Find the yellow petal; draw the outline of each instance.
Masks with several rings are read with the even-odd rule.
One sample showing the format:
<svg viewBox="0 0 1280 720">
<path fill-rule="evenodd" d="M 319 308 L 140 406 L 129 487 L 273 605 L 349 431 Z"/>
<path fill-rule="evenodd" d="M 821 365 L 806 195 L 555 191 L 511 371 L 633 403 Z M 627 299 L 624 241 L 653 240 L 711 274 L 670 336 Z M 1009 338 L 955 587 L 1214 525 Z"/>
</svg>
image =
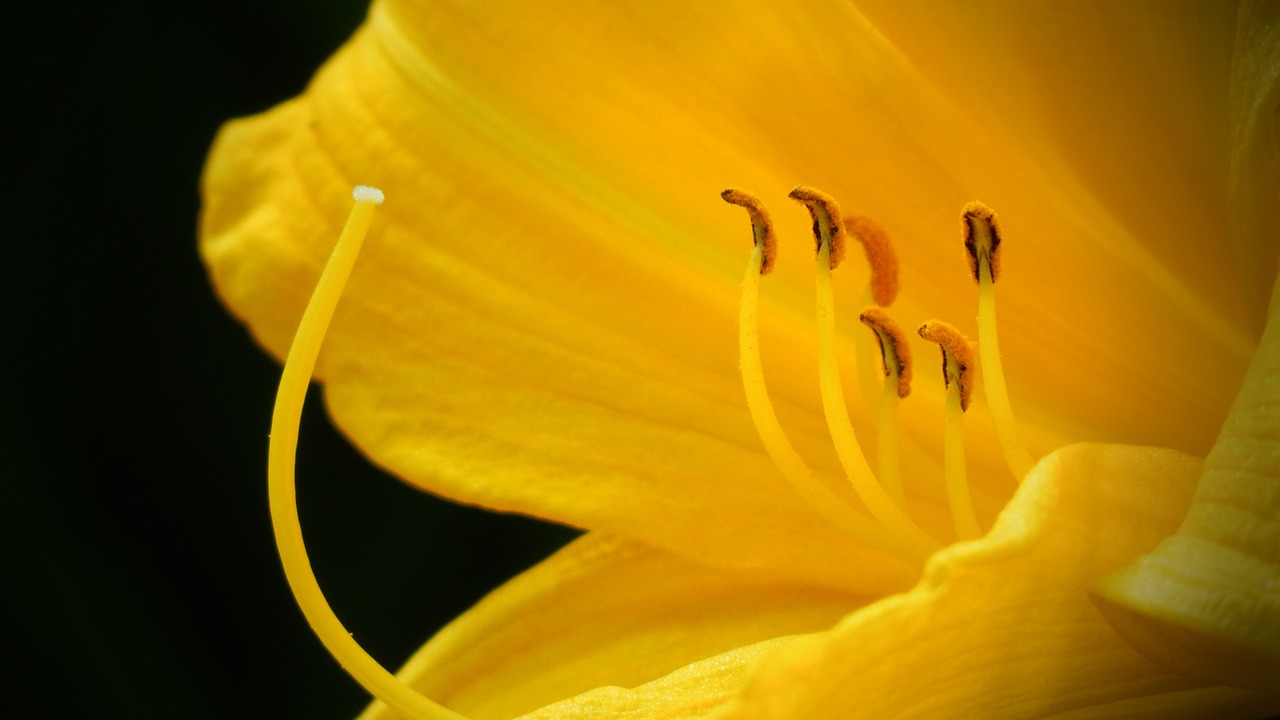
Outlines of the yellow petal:
<svg viewBox="0 0 1280 720">
<path fill-rule="evenodd" d="M 977 195 L 1001 209 L 1010 243 L 1001 293 L 1009 385 L 1037 454 L 1073 437 L 1126 439 L 1202 450 L 1227 405 L 1251 343 L 1229 309 L 1186 288 L 1177 269 L 1162 268 L 1126 221 L 1064 166 L 1053 137 L 1009 135 L 980 125 L 925 72 L 927 57 L 906 56 L 868 19 L 843 2 L 805 8 L 703 4 L 676 14 L 656 5 L 456 8 L 441 3 L 375 3 L 368 25 L 319 75 L 304 98 L 223 132 L 206 171 L 202 250 L 220 294 L 267 348 L 280 355 L 342 216 L 346 191 L 354 181 L 378 183 L 389 198 L 332 329 L 319 366 L 335 422 L 375 461 L 416 484 L 461 500 L 628 536 L 720 566 L 765 568 L 790 578 L 869 591 L 901 588 L 910 569 L 858 550 L 799 503 L 764 456 L 744 409 L 736 369 L 734 293 L 747 246 L 740 218 L 714 199 L 730 183 L 782 198 L 799 179 L 822 186 L 902 237 L 902 317 L 966 319 L 974 294 L 960 260 L 956 212 Z M 762 316 L 766 371 L 787 431 L 836 492 L 848 493 L 830 448 L 816 390 L 807 239 L 785 246 Z M 905 447 L 925 448 L 904 461 L 909 494 L 924 498 L 924 524 L 942 507 L 937 456 L 941 387 L 928 386 L 903 405 Z M 981 515 L 991 516 L 1013 485 L 977 402 L 970 459 Z M 1161 238 L 1175 248 L 1203 247 L 1197 229 L 1210 219 Z M 839 283 L 844 305 L 855 308 L 862 281 L 852 277 Z M 852 311 L 840 321 L 845 338 L 867 340 Z M 1024 95 L 1012 95 L 1002 110 L 1022 117 Z M 1231 284 L 1215 266 L 1205 269 L 1213 289 Z M 1206 90 L 1197 80 L 1181 98 L 1194 106 Z M 792 208 L 795 228 L 807 227 L 800 208 Z"/>
<path fill-rule="evenodd" d="M 958 260 L 955 216 L 963 202 L 979 196 L 1008 217 L 1019 269 L 1001 285 L 1018 313 L 1004 312 L 1024 415 L 1074 437 L 1119 439 L 1203 451 L 1212 442 L 1212 427 L 1189 427 L 1181 418 L 1221 416 L 1252 348 L 1230 257 L 1202 258 L 1205 238 L 1220 235 L 1226 224 L 1224 103 L 1231 48 L 1231 6 L 1081 11 L 1073 4 L 1025 9 L 999 4 L 990 12 L 924 7 L 902 32 L 890 35 L 847 4 L 721 6 L 711 2 L 675 15 L 659 5 L 621 10 L 615 5 L 473 11 L 402 2 L 387 11 L 419 56 L 473 105 L 519 122 L 559 154 L 588 161 L 599 188 L 592 201 L 612 214 L 635 214 L 603 191 L 625 187 L 651 210 L 672 217 L 676 232 L 655 227 L 658 242 L 697 267 L 717 259 L 689 249 L 679 230 L 725 227 L 697 197 L 725 182 L 766 192 L 803 182 L 824 188 L 852 208 L 882 219 L 901 242 L 905 283 L 902 311 L 908 316 L 956 319 L 958 300 L 973 297 Z M 780 269 L 793 287 L 788 306 L 803 323 L 810 313 L 806 262 L 787 262 L 786 237 Z M 957 68 L 975 73 L 964 103 L 945 91 Z M 700 246 L 739 235 L 722 229 L 693 237 Z M 1080 93 L 1068 113 L 1050 87 Z M 804 356 L 790 373 L 809 378 Z M 924 41 L 897 46 L 907 31 Z M 445 94 L 435 76 L 426 92 Z M 1121 80 L 1114 67 L 1137 67 Z M 849 283 L 850 304 L 862 286 Z"/>
<path fill-rule="evenodd" d="M 603 687 L 540 709 L 521 718 L 521 720 L 558 720 L 566 717 L 581 720 L 692 720 L 715 717 L 734 699 L 735 693 L 757 660 L 771 650 L 792 644 L 797 638 L 789 637 L 764 641 L 697 662 L 652 682 L 633 688 Z"/>
<path fill-rule="evenodd" d="M 512 717 L 603 686 L 636 686 L 654 681 L 685 666 L 729 651 L 741 662 L 757 653 L 737 650 L 768 639 L 826 629 L 870 598 L 712 570 L 635 543 L 593 533 L 582 538 L 500 588 L 432 638 L 400 671 L 400 675 L 426 696 L 476 720 Z M 362 720 L 382 720 L 398 716 L 377 703 L 362 716 Z M 700 693 L 710 680 L 703 676 L 695 685 Z M 682 671 L 691 677 L 703 671 Z"/>
<path fill-rule="evenodd" d="M 540 709 L 525 716 L 520 720 L 558 720 L 562 718 L 574 718 L 578 720 L 692 720 L 715 717 L 732 701 L 744 678 L 759 658 L 771 650 L 791 644 L 797 638 L 789 637 L 764 641 L 694 663 L 676 672 L 635 688 L 603 687 Z"/>
<path fill-rule="evenodd" d="M 1170 426 L 1191 417 L 1221 417 L 1234 391 L 1233 383 L 1243 369 L 1266 294 L 1245 301 L 1232 256 L 1221 250 L 1228 231 L 1227 161 L 1232 154 L 1226 100 L 1237 18 L 1233 4 L 1104 3 L 972 3 L 927 5 L 872 1 L 861 6 L 959 114 L 1004 140 L 989 151 L 1030 157 L 1057 188 L 1043 199 L 990 175 L 977 186 L 983 198 L 1020 226 L 1007 249 L 1020 255 L 1018 273 L 1001 282 L 1002 301 L 1005 327 L 1014 328 L 1006 364 L 1017 407 L 1026 418 L 1067 410 L 1080 424 L 1071 437 L 1167 445 L 1202 454 L 1212 441 L 1212 424 L 1180 431 Z M 1246 187 L 1275 206 L 1275 178 L 1254 176 Z M 1242 90 L 1237 105 L 1263 99 L 1260 86 Z M 1192 385 L 1200 397 L 1166 402 Z M 1166 351 L 1181 359 L 1175 369 L 1157 359 Z M 1274 273 L 1273 261 L 1252 273 Z M 1168 412 L 1180 419 L 1166 423 L 1158 420 Z M 1194 346 L 1217 346 L 1216 354 Z"/>
<path fill-rule="evenodd" d="M 727 719 L 776 718 L 1093 717 L 1128 718 L 1146 705 L 1171 712 L 1167 717 L 1253 717 L 1280 710 L 1280 696 L 1212 687 L 1162 669 L 1134 651 L 1108 626 L 1085 595 L 1092 581 L 1151 548 L 1177 527 L 1190 502 L 1201 461 L 1172 451 L 1124 446 L 1080 445 L 1058 451 L 1038 465 L 986 539 L 954 546 L 935 556 L 918 588 L 856 612 L 831 632 L 795 643 L 766 657 Z"/>
<path fill-rule="evenodd" d="M 1200 243 L 1179 240 L 1220 235 L 1225 225 L 1226 165 L 1230 151 L 1226 98 L 1236 24 L 1236 4 L 1227 2 L 1172 6 L 1160 1 L 1021 4 L 985 1 L 930 6 L 867 0 L 860 5 L 940 93 L 971 119 L 1001 136 L 1013 147 L 1032 149 L 1070 196 L 1084 191 L 1126 234 L 1112 240 L 1140 246 L 1150 255 L 1144 270 L 1185 286 L 1190 297 L 1168 295 L 1167 300 L 1188 305 L 1194 297 L 1228 319 L 1241 314 L 1232 256 L 1206 252 Z M 1078 239 L 1122 262 L 1138 260 L 1140 250 L 1105 247 L 1103 236 L 1092 233 Z M 1087 206 L 1081 208 L 1081 222 L 1091 218 Z"/>
</svg>

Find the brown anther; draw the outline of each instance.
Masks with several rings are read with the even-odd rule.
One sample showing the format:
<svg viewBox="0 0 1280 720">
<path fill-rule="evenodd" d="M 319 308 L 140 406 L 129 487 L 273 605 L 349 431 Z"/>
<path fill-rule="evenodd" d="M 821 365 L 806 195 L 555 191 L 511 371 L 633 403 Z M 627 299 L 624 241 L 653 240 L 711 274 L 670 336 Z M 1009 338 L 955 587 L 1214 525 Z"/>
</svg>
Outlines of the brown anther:
<svg viewBox="0 0 1280 720">
<path fill-rule="evenodd" d="M 953 381 L 959 384 L 961 410 L 967 410 L 973 390 L 973 378 L 972 371 L 976 364 L 975 346 L 953 326 L 943 321 L 931 320 L 920 326 L 918 333 L 922 338 L 940 345 L 943 357 L 943 377 L 948 388 Z"/>
<path fill-rule="evenodd" d="M 900 326 L 890 318 L 880 306 L 870 305 L 863 309 L 859 319 L 872 330 L 880 346 L 885 377 L 897 376 L 897 393 L 900 399 L 909 396 L 912 372 L 911 351 L 906 337 Z"/>
<path fill-rule="evenodd" d="M 870 286 L 874 303 L 884 307 L 891 305 L 898 291 L 898 263 L 894 250 L 887 233 L 877 222 L 866 216 L 854 216 L 845 219 L 844 226 L 846 233 L 862 244 L 870 270 Z"/>
<path fill-rule="evenodd" d="M 752 225 L 754 245 L 762 250 L 761 270 L 761 275 L 768 274 L 772 269 L 776 259 L 777 244 L 770 217 L 762 201 L 750 192 L 734 189 L 727 189 L 721 192 L 722 199 L 731 204 L 743 207 L 748 212 Z"/>
<path fill-rule="evenodd" d="M 989 266 L 992 283 L 998 279 L 1000 266 L 1000 254 L 1001 236 L 996 213 L 978 200 L 967 203 L 962 212 L 962 230 L 967 259 L 975 280 L 980 282 L 980 265 L 984 259 Z"/>
<path fill-rule="evenodd" d="M 796 186 L 788 196 L 806 205 L 813 220 L 813 229 L 816 245 L 816 250 L 820 252 L 823 242 L 828 243 L 830 255 L 830 268 L 834 270 L 844 257 L 844 225 L 839 207 L 833 198 L 820 190 L 807 186 Z"/>
</svg>

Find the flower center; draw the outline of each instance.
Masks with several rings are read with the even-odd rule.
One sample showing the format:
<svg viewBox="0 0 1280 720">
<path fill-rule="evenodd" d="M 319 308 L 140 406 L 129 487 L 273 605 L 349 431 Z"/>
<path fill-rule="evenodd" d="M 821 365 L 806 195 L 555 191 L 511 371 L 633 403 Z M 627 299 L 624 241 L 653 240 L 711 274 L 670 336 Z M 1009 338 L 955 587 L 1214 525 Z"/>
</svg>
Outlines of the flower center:
<svg viewBox="0 0 1280 720">
<path fill-rule="evenodd" d="M 897 294 L 897 263 L 885 232 L 867 218 L 843 218 L 834 199 L 818 190 L 799 186 L 790 195 L 810 209 L 816 246 L 819 381 L 826 419 L 843 469 L 870 517 L 822 483 L 789 443 L 774 413 L 761 368 L 757 317 L 761 277 L 772 269 L 778 250 L 772 224 L 763 203 L 749 193 L 727 189 L 721 197 L 748 210 L 753 229 L 753 248 L 742 285 L 740 317 L 740 365 L 748 407 L 766 451 L 797 493 L 826 519 L 867 545 L 882 546 L 886 531 L 902 557 L 919 565 L 941 545 L 910 518 L 899 473 L 895 416 L 898 401 L 910 394 L 911 354 L 903 332 L 884 310 Z M 294 470 L 300 413 L 319 348 L 382 194 L 374 188 L 359 186 L 352 192 L 356 203 L 301 319 L 283 369 L 272 420 L 268 477 L 272 522 L 281 561 L 297 603 L 324 646 L 367 691 L 405 717 L 417 720 L 467 720 L 417 692 L 384 668 L 355 641 L 328 604 L 309 564 L 297 512 Z M 879 478 L 872 472 L 855 435 L 844 402 L 836 351 L 832 271 L 840 264 L 848 234 L 861 242 L 872 269 L 861 319 L 873 331 L 880 348 L 884 374 L 878 437 Z M 961 416 L 968 404 L 973 347 L 954 327 L 932 320 L 920 327 L 920 335 L 942 347 L 944 381 L 947 387 L 946 483 L 957 534 L 962 538 L 978 537 L 979 530 L 970 499 L 964 464 Z M 1000 436 L 1011 466 L 1021 478 L 1015 459 L 1031 462 L 1016 433 L 1002 380 L 990 371 L 1000 369 L 995 346 L 994 302 L 991 288 L 998 266 L 999 234 L 991 211 L 965 213 L 966 240 L 982 293 L 980 325 L 988 400 L 998 384 L 1005 414 Z"/>
<path fill-rule="evenodd" d="M 818 337 L 819 383 L 824 413 L 837 455 L 849 482 L 870 517 L 850 501 L 828 489 L 794 449 L 779 424 L 766 390 L 761 367 L 757 318 L 761 277 L 772 270 L 777 252 L 776 235 L 764 203 L 748 192 L 732 189 L 722 192 L 722 199 L 747 210 L 753 229 L 753 248 L 743 281 L 740 317 L 740 365 L 748 407 L 767 453 L 797 493 L 825 518 L 861 539 L 869 532 L 888 533 L 901 557 L 920 564 L 941 545 L 909 516 L 899 471 L 895 415 L 898 401 L 910 392 L 911 356 L 904 334 L 885 309 L 897 295 L 897 262 L 886 233 L 869 218 L 844 218 L 834 198 L 814 188 L 799 186 L 789 194 L 809 209 L 816 246 L 816 325 Z M 849 234 L 862 244 L 872 271 L 865 298 L 875 301 L 860 312 L 860 319 L 871 328 L 881 351 L 883 375 L 877 437 L 879 478 L 872 472 L 855 434 L 845 404 L 837 356 L 832 271 L 840 265 Z M 979 331 L 986 392 L 1006 460 L 1020 481 L 1033 464 L 1018 434 L 1003 381 L 996 337 L 993 283 L 998 274 L 1000 237 L 995 214 L 979 203 L 969 203 L 962 214 L 965 246 L 969 251 L 971 269 L 979 285 Z M 947 389 L 944 465 L 948 501 L 957 535 L 964 540 L 981 535 L 972 504 L 965 465 L 962 420 L 972 392 L 972 371 L 977 365 L 973 345 L 953 326 L 933 319 L 919 328 L 920 336 L 941 346 L 944 383 Z M 859 363 L 868 363 L 865 352 L 859 352 Z M 864 398 L 873 394 L 864 388 Z"/>
</svg>

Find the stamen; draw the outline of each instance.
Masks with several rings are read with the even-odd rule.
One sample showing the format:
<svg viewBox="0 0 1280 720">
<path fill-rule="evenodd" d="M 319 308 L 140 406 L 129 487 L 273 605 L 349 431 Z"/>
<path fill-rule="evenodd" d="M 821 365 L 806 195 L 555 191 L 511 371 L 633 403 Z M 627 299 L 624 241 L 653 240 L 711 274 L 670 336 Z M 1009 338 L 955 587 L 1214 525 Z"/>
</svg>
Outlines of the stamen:
<svg viewBox="0 0 1280 720">
<path fill-rule="evenodd" d="M 963 237 L 970 269 L 979 286 L 978 337 L 983 369 L 984 389 L 995 429 L 1008 465 L 1020 483 L 1035 464 L 1018 431 L 1009 401 L 998 343 L 994 291 L 994 284 L 999 275 L 1001 238 L 996 214 L 982 203 L 975 201 L 967 204 L 962 211 Z"/>
<path fill-rule="evenodd" d="M 760 200 L 750 193 L 730 189 L 720 194 L 725 201 L 746 208 L 751 218 L 756 241 L 743 278 L 739 322 L 740 370 L 749 411 L 758 434 L 767 453 L 797 494 L 828 521 L 860 541 L 875 546 L 880 545 L 881 532 L 876 524 L 822 484 L 787 439 L 776 416 L 764 382 L 759 345 L 758 318 L 759 289 L 765 260 L 776 246 L 766 240 L 774 236 L 771 224 Z M 923 558 L 907 555 L 904 559 L 918 563 Z"/>
<path fill-rule="evenodd" d="M 920 337 L 940 345 L 943 358 L 942 369 L 947 391 L 944 440 L 944 459 L 946 486 L 954 525 L 961 540 L 979 537 L 980 533 L 970 494 L 965 460 L 962 419 L 963 412 L 967 409 L 972 390 L 970 373 L 974 363 L 973 345 L 956 329 L 947 323 L 935 320 L 924 323 L 918 330 Z"/>
<path fill-rule="evenodd" d="M 418 720 L 466 720 L 462 716 L 424 697 L 381 666 L 354 639 L 333 612 L 319 586 L 308 559 L 297 514 L 295 476 L 296 449 L 301 412 L 321 343 L 371 222 L 375 206 L 382 204 L 382 192 L 376 189 L 358 185 L 353 192 L 356 203 L 324 269 L 298 327 L 284 366 L 273 413 L 269 450 L 268 484 L 271 516 L 279 555 L 295 599 L 317 636 L 339 663 L 371 694 L 407 718 Z"/>
<path fill-rule="evenodd" d="M 926 556 L 938 548 L 938 543 L 912 521 L 877 482 L 856 439 L 844 401 L 836 354 L 834 308 L 831 272 L 837 263 L 833 258 L 836 243 L 843 236 L 838 206 L 828 195 L 811 188 L 799 187 L 791 192 L 791 197 L 805 203 L 814 219 L 815 238 L 818 243 L 816 308 L 819 349 L 819 375 L 824 411 L 840 461 L 853 487 L 877 521 L 905 547 Z"/>
<path fill-rule="evenodd" d="M 896 421 L 896 409 L 899 399 L 909 396 L 912 370 L 910 348 L 900 327 L 878 305 L 868 305 L 860 315 L 860 320 L 872 330 L 881 351 L 884 374 L 880 405 L 877 444 L 880 483 L 899 506 L 906 510 L 905 496 L 900 473 Z"/>
<path fill-rule="evenodd" d="M 896 297 L 898 290 L 898 262 L 894 250 L 887 233 L 877 222 L 866 216 L 854 216 L 846 219 L 844 225 L 846 233 L 862 244 L 870 270 L 870 278 L 869 282 L 872 298 L 876 304 L 885 307 L 890 306 Z"/>
</svg>

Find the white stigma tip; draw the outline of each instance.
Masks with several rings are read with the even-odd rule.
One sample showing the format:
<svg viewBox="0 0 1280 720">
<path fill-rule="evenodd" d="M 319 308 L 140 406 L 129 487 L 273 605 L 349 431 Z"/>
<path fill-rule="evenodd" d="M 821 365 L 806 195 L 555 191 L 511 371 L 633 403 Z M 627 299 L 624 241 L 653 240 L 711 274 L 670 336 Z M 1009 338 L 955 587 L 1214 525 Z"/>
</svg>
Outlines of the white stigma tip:
<svg viewBox="0 0 1280 720">
<path fill-rule="evenodd" d="M 381 205 L 384 200 L 384 195 L 381 190 L 371 186 L 362 185 L 358 185 L 353 188 L 352 194 L 355 201 L 360 201 L 367 200 L 371 201 L 376 205 Z"/>
</svg>

